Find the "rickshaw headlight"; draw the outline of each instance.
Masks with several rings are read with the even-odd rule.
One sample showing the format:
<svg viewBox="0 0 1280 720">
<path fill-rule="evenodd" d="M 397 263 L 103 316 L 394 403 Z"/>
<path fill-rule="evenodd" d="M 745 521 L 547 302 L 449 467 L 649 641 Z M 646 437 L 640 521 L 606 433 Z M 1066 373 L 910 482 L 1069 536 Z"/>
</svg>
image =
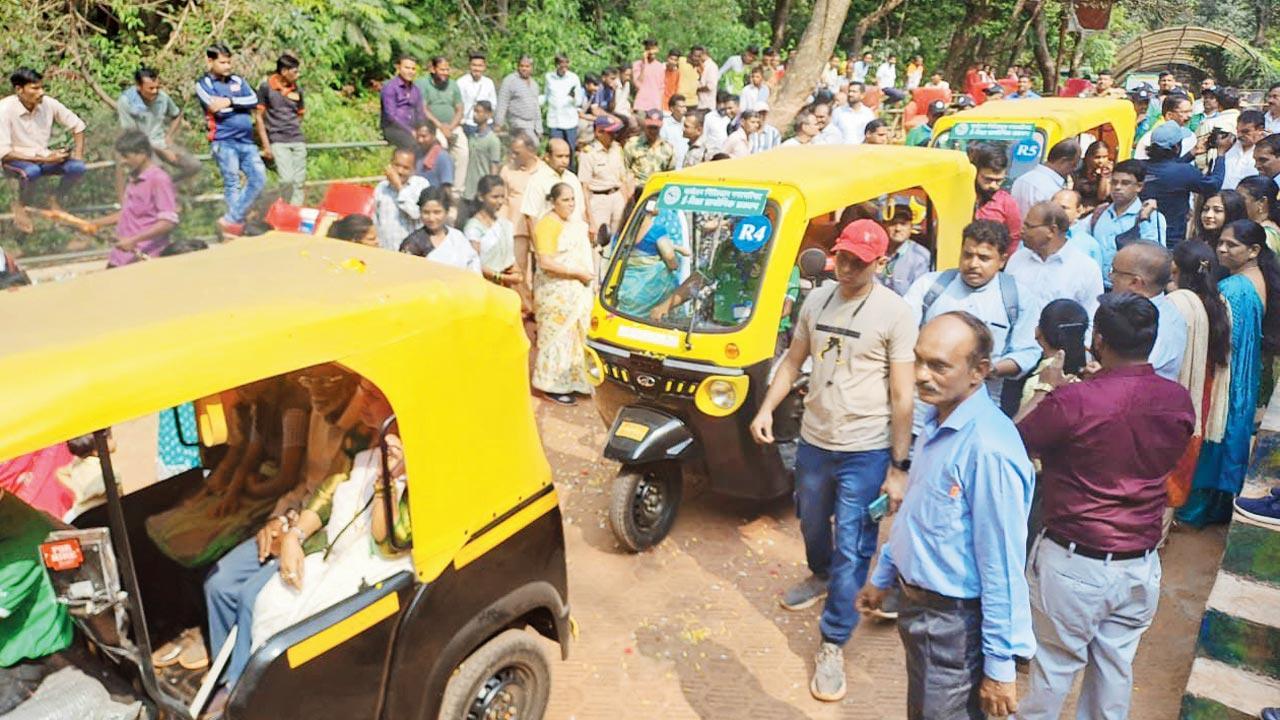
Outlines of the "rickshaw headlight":
<svg viewBox="0 0 1280 720">
<path fill-rule="evenodd" d="M 584 351 L 586 370 L 589 381 L 593 384 L 598 386 L 604 382 L 604 371 L 602 362 L 595 350 L 587 346 Z"/>
<path fill-rule="evenodd" d="M 736 403 L 736 392 L 732 384 L 724 380 L 711 380 L 708 386 L 708 393 L 712 403 L 718 407 L 725 409 L 732 408 Z"/>
<path fill-rule="evenodd" d="M 730 415 L 741 407 L 746 398 L 749 382 L 747 375 L 739 376 L 712 376 L 704 379 L 699 385 L 695 394 L 695 405 L 702 413 L 714 417 L 722 417 Z"/>
</svg>

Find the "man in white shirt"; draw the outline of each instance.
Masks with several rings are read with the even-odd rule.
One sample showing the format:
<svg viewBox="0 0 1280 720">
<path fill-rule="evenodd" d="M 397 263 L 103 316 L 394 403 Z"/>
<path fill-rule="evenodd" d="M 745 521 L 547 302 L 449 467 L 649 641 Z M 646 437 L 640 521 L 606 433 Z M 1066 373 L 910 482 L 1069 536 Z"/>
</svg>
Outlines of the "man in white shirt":
<svg viewBox="0 0 1280 720">
<path fill-rule="evenodd" d="M 687 113 L 687 99 L 682 95 L 677 93 L 671 96 L 668 102 L 669 110 L 664 113 L 663 123 L 659 136 L 673 147 L 675 154 L 675 168 L 683 167 L 683 158 L 689 147 L 688 141 L 684 136 L 684 119 Z"/>
<path fill-rule="evenodd" d="M 375 186 L 373 218 L 379 244 L 384 249 L 398 251 L 402 242 L 412 232 L 422 226 L 419 199 L 423 191 L 429 187 L 428 179 L 414 173 L 415 157 L 413 151 L 408 149 L 395 149 L 390 163 L 384 171 L 385 178 Z"/>
<path fill-rule="evenodd" d="M 1171 93 L 1162 103 L 1162 120 L 1154 125 L 1151 130 L 1143 135 L 1139 140 L 1135 148 L 1134 157 L 1141 160 L 1149 159 L 1149 149 L 1155 129 L 1167 122 L 1173 122 L 1184 128 L 1189 125 L 1192 115 L 1191 109 L 1192 104 L 1185 94 Z M 1196 145 L 1196 136 L 1189 132 L 1182 142 L 1180 154 L 1184 156 L 1194 152 Z"/>
<path fill-rule="evenodd" d="M 1265 99 L 1267 110 L 1265 118 L 1265 128 L 1268 133 L 1280 134 L 1280 82 L 1272 85 L 1269 89 Z"/>
<path fill-rule="evenodd" d="M 1074 137 L 1058 142 L 1049 152 L 1045 161 L 1021 176 L 1015 181 L 1010 191 L 1022 214 L 1025 218 L 1031 207 L 1039 203 L 1050 201 L 1057 192 L 1065 187 L 1067 179 L 1079 164 L 1081 159 L 1081 149 L 1078 141 Z"/>
<path fill-rule="evenodd" d="M 556 54 L 555 59 L 555 70 L 547 73 L 544 78 L 546 105 L 546 124 L 550 138 L 558 138 L 564 140 L 569 146 L 571 160 L 575 151 L 579 125 L 580 113 L 586 102 L 586 95 L 578 76 L 569 69 L 569 59 L 563 54 Z"/>
<path fill-rule="evenodd" d="M 575 173 L 569 171 L 570 153 L 568 145 L 564 139 L 553 137 L 548 143 L 545 161 L 540 161 L 530 177 L 525 189 L 520 210 L 526 224 L 525 233 L 528 237 L 533 238 L 533 229 L 537 223 L 551 208 L 551 203 L 547 198 L 552 186 L 562 182 L 568 184 L 573 191 L 575 202 L 573 217 L 580 220 L 585 220 L 590 228 L 592 218 L 586 217 L 586 207 L 582 185 Z"/>
<path fill-rule="evenodd" d="M 870 72 L 873 61 L 873 55 L 869 52 L 865 52 L 861 58 L 853 63 L 850 75 L 850 80 L 856 82 L 865 83 L 868 73 Z"/>
<path fill-rule="evenodd" d="M 811 142 L 821 145 L 843 144 L 843 135 L 833 119 L 831 105 L 826 102 L 814 102 L 811 108 L 819 128 L 819 135 Z"/>
<path fill-rule="evenodd" d="M 742 90 L 739 103 L 741 111 L 757 111 L 761 104 L 767 104 L 770 97 L 770 88 L 765 82 L 764 72 L 762 68 L 757 67 L 750 69 L 749 82 Z"/>
<path fill-rule="evenodd" d="M 1031 207 L 1022 226 L 1022 244 L 1007 262 L 1006 271 L 1017 279 L 1021 285 L 1039 294 L 1041 307 L 1057 299 L 1071 299 L 1082 305 L 1091 318 L 1098 305 L 1098 297 L 1104 292 L 1100 268 L 1094 260 L 1067 244 L 1067 234 L 1071 222 L 1063 209 L 1053 202 L 1041 202 Z"/>
<path fill-rule="evenodd" d="M 896 67 L 897 59 L 895 55 L 889 55 L 884 63 L 879 66 L 876 71 L 876 83 L 890 103 L 901 102 L 907 98 L 907 94 L 903 91 L 896 88 L 896 78 L 897 72 Z"/>
<path fill-rule="evenodd" d="M 704 143 L 710 153 L 718 153 L 727 141 L 730 127 L 738 114 L 738 96 L 722 92 L 718 98 L 718 110 L 707 113 L 704 119 Z"/>
<path fill-rule="evenodd" d="M 473 117 L 473 113 L 476 102 L 483 100 L 490 102 L 493 107 L 497 107 L 497 99 L 496 88 L 493 81 L 485 75 L 487 68 L 487 60 L 484 54 L 477 52 L 472 52 L 469 57 L 469 73 L 463 76 L 457 80 L 457 85 L 462 96 L 464 109 L 463 130 L 469 137 L 475 135 L 478 129 Z"/>
<path fill-rule="evenodd" d="M 718 70 L 719 80 L 730 93 L 738 93 L 745 82 L 746 70 L 755 64 L 759 55 L 759 47 L 752 45 L 744 49 L 741 54 L 728 57 Z"/>
<path fill-rule="evenodd" d="M 877 117 L 875 112 L 863 103 L 865 88 L 864 84 L 860 82 L 851 82 L 846 90 L 848 105 L 837 110 L 833 115 L 832 121 L 839 130 L 844 144 L 854 145 L 863 143 L 866 125 Z"/>
<path fill-rule="evenodd" d="M 1247 110 L 1240 113 L 1236 126 L 1236 141 L 1224 156 L 1225 162 L 1225 170 L 1222 190 L 1234 190 L 1241 180 L 1258 174 L 1254 156 L 1254 148 L 1257 142 L 1266 136 L 1264 113 L 1257 110 Z"/>
</svg>

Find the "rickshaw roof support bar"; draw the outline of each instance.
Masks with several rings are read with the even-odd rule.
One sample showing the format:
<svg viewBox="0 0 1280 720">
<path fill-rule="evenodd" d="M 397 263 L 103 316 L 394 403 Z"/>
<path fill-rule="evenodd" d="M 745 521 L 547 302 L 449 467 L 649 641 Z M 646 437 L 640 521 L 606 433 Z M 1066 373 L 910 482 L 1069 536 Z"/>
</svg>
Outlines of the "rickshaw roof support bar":
<svg viewBox="0 0 1280 720">
<path fill-rule="evenodd" d="M 107 502 L 111 536 L 121 575 L 121 579 L 127 595 L 126 603 L 135 639 L 135 653 L 134 662 L 138 666 L 143 686 L 149 695 L 166 710 L 180 718 L 190 718 L 187 709 L 179 700 L 168 695 L 156 680 L 154 668 L 150 661 L 152 649 L 124 516 L 121 496 L 114 474 L 106 431 L 99 430 L 94 433 L 97 452 L 101 465 Z"/>
</svg>

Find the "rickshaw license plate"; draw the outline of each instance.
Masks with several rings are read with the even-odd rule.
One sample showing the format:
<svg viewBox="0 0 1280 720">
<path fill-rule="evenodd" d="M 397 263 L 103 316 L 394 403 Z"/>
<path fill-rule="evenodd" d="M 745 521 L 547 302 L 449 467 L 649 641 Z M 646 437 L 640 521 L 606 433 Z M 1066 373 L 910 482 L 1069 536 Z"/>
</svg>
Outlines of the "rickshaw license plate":
<svg viewBox="0 0 1280 720">
<path fill-rule="evenodd" d="M 44 543 L 39 546 L 43 562 L 48 569 L 56 571 L 64 571 L 78 568 L 84 563 L 83 553 L 79 541 L 73 538 Z"/>
<path fill-rule="evenodd" d="M 620 423 L 615 434 L 619 437 L 639 442 L 643 440 L 647 435 L 649 431 L 648 427 L 639 423 L 628 421 Z"/>
</svg>

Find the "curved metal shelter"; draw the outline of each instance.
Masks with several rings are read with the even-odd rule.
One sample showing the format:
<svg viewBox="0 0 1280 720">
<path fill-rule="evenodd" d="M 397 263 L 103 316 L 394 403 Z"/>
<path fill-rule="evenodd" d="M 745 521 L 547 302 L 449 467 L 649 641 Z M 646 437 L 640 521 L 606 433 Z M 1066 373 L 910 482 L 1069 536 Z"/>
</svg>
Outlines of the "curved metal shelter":
<svg viewBox="0 0 1280 720">
<path fill-rule="evenodd" d="M 1245 57 L 1260 66 L 1267 66 L 1267 61 L 1261 54 L 1246 42 L 1230 34 L 1214 29 L 1192 26 L 1167 28 L 1138 36 L 1118 51 L 1112 70 L 1118 77 L 1132 71 L 1153 70 L 1176 64 L 1196 66 L 1200 60 L 1193 52 L 1196 47 L 1203 46 L 1219 48 L 1235 55 Z"/>
</svg>

